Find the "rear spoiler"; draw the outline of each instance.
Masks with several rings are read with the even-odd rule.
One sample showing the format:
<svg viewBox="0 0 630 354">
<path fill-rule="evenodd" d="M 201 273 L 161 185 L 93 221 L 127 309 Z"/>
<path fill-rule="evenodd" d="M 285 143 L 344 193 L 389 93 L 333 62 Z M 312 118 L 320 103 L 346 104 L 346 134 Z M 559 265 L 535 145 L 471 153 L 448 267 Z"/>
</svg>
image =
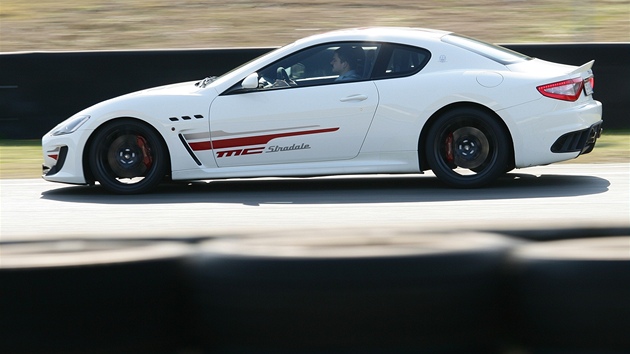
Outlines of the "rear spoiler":
<svg viewBox="0 0 630 354">
<path fill-rule="evenodd" d="M 590 71 L 594 63 L 594 60 L 591 60 L 591 61 L 584 64 L 573 71 L 568 75 L 575 74 Z"/>
</svg>

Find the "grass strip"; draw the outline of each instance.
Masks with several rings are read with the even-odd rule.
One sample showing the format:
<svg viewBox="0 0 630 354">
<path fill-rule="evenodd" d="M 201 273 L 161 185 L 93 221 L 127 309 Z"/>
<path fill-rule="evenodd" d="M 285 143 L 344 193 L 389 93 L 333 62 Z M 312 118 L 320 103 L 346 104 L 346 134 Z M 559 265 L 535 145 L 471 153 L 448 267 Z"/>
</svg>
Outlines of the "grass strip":
<svg viewBox="0 0 630 354">
<path fill-rule="evenodd" d="M 43 160 L 41 141 L 37 140 L 0 140 L 0 178 L 5 179 L 39 178 L 41 175 L 41 167 Z M 604 131 L 602 136 L 598 141 L 594 150 L 589 154 L 583 155 L 575 159 L 570 160 L 562 163 L 622 163 L 630 161 L 630 130 L 615 130 L 613 131 Z"/>
</svg>

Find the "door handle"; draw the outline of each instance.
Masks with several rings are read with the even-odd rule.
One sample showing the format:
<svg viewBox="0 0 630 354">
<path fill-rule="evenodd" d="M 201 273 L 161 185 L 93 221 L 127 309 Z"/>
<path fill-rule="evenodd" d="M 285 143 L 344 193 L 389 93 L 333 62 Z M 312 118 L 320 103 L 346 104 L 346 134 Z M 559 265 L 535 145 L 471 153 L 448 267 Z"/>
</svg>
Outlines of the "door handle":
<svg viewBox="0 0 630 354">
<path fill-rule="evenodd" d="M 340 99 L 341 102 L 359 101 L 363 101 L 367 99 L 368 99 L 368 97 L 367 95 L 359 94 L 354 94 L 356 95 L 351 95 Z"/>
</svg>

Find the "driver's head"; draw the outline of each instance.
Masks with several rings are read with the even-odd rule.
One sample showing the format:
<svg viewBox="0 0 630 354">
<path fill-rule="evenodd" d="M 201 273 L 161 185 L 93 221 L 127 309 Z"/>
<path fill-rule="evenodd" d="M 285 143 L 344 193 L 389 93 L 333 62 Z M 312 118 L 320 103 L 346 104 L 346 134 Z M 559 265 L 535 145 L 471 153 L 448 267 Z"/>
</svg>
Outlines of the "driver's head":
<svg viewBox="0 0 630 354">
<path fill-rule="evenodd" d="M 362 48 L 355 46 L 342 46 L 336 50 L 334 54 L 331 62 L 332 68 L 333 73 L 342 74 L 348 71 L 353 70 L 357 70 L 363 65 L 364 57 L 364 53 Z"/>
</svg>

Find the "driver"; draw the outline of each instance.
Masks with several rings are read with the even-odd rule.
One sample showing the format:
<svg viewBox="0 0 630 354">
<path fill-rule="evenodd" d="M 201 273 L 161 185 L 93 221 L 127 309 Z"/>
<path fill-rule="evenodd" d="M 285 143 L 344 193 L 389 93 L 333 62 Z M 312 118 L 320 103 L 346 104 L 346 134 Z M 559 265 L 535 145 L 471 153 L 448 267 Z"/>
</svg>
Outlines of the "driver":
<svg viewBox="0 0 630 354">
<path fill-rule="evenodd" d="M 335 81 L 344 81 L 361 79 L 363 77 L 359 73 L 362 69 L 365 58 L 365 55 L 362 48 L 357 46 L 342 46 L 336 50 L 330 63 L 331 64 L 333 73 L 340 75 Z"/>
</svg>

